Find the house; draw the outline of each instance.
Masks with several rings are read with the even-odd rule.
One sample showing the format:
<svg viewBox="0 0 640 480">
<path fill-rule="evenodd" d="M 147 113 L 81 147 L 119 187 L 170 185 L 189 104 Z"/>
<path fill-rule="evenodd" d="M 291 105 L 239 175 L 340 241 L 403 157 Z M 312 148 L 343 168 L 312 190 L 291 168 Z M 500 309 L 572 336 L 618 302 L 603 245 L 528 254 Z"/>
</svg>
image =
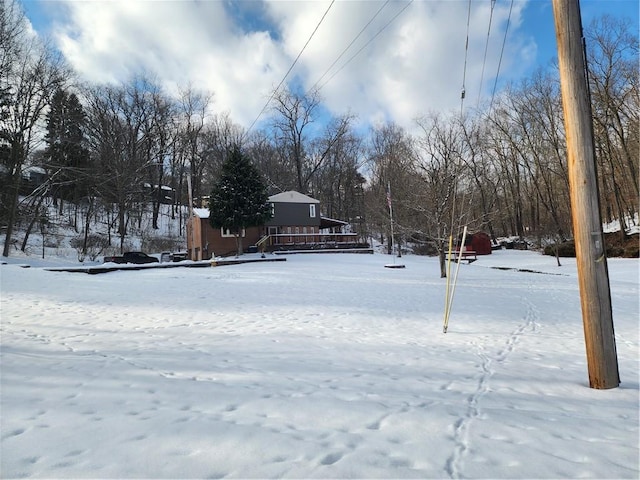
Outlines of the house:
<svg viewBox="0 0 640 480">
<path fill-rule="evenodd" d="M 22 177 L 21 189 L 21 193 L 25 195 L 29 195 L 35 191 L 39 187 L 45 184 L 48 179 L 48 174 L 44 168 L 36 166 L 30 166 L 23 169 L 21 173 Z"/>
<path fill-rule="evenodd" d="M 160 194 L 158 197 L 158 185 L 156 184 L 152 185 L 145 182 L 143 185 L 143 190 L 150 200 L 155 200 L 159 198 L 159 202 L 162 204 L 171 205 L 175 203 L 176 197 L 176 190 L 170 186 L 164 185 L 160 185 Z"/>
<path fill-rule="evenodd" d="M 366 246 L 359 242 L 357 233 L 350 232 L 348 222 L 322 217 L 320 213 L 320 201 L 295 191 L 288 191 L 271 196 L 268 200 L 271 205 L 272 217 L 263 226 L 248 228 L 242 232 L 242 242 L 244 247 L 250 250 L 270 251 L 281 250 L 307 250 L 333 248 L 350 248 Z M 193 215 L 187 223 L 187 246 L 189 257 L 194 260 L 208 259 L 214 255 L 223 256 L 236 254 L 236 243 L 234 235 L 230 232 L 212 228 L 209 222 L 209 209 L 193 208 Z"/>
</svg>

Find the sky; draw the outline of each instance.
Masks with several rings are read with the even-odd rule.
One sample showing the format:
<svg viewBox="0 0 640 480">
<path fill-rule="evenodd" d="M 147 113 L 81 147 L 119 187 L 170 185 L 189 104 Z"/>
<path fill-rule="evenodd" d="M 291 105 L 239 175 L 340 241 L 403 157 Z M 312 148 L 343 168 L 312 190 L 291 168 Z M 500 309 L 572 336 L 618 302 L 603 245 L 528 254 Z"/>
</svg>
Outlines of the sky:
<svg viewBox="0 0 640 480">
<path fill-rule="evenodd" d="M 16 253 L 0 262 L 2 329 L 0 356 L 0 470 L 3 478 L 524 478 L 638 479 L 639 475 L 639 259 L 608 259 L 620 386 L 600 391 L 589 387 L 575 258 L 557 260 L 534 251 L 499 250 L 460 267 L 447 333 L 442 332 L 446 280 L 440 278 L 438 258 L 407 255 L 393 261 L 405 269 L 389 269 L 390 257 L 381 253 L 288 255 L 285 261 L 211 267 L 129 270 L 93 275 L 46 270 L 43 266 L 78 266 L 74 249 L 49 248 L 43 261 L 35 244 L 32 256 Z"/>
<path fill-rule="evenodd" d="M 214 93 L 213 111 L 228 113 L 233 121 L 244 127 L 261 126 L 268 114 L 267 103 L 274 88 L 284 82 L 303 92 L 319 86 L 325 111 L 333 115 L 355 114 L 360 125 L 375 125 L 389 120 L 409 129 L 416 118 L 431 112 L 454 112 L 484 104 L 507 83 L 529 76 L 536 68 L 548 66 L 557 57 L 551 0 L 472 0 L 393 0 L 279 1 L 79 0 L 22 0 L 27 15 L 37 33 L 52 40 L 82 79 L 94 82 L 125 82 L 141 70 L 154 75 L 167 91 L 174 94 L 188 85 Z M 638 31 L 638 0 L 581 0 L 583 25 L 605 13 L 629 19 Z M 464 86 L 465 100 L 460 102 Z"/>
</svg>

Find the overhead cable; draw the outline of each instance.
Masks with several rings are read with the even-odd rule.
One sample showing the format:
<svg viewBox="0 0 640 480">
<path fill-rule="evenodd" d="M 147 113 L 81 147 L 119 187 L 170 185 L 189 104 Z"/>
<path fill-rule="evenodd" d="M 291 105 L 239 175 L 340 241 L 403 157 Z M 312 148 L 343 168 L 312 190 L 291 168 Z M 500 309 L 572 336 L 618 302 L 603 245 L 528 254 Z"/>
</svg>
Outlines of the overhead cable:
<svg viewBox="0 0 640 480">
<path fill-rule="evenodd" d="M 386 6 L 390 0 L 387 0 L 377 11 L 360 31 L 353 39 L 350 43 L 340 54 L 336 59 L 328 68 L 324 73 L 314 84 L 309 90 L 312 91 L 324 78 L 329 72 L 344 55 L 351 47 L 379 14 Z"/>
<path fill-rule="evenodd" d="M 499 62 L 494 84 L 490 103 L 489 108 L 490 112 L 492 107 L 497 87 L 497 84 L 501 66 L 505 45 L 510 23 L 510 19 L 512 14 L 513 0 L 511 0 L 511 3 L 504 36 L 500 55 Z"/>
<path fill-rule="evenodd" d="M 467 28 L 466 35 L 465 50 L 463 71 L 463 75 L 461 95 L 461 117 L 463 113 L 463 109 L 464 101 L 466 93 L 465 89 L 466 77 L 467 61 L 469 41 L 469 30 L 471 10 L 471 0 L 469 0 L 468 5 Z"/>
<path fill-rule="evenodd" d="M 491 0 L 491 8 L 488 29 L 486 41 L 481 75 L 479 93 L 478 91 L 477 107 L 479 107 L 482 92 L 482 88 L 485 68 L 487 55 L 490 36 L 492 21 L 496 0 Z"/>
<path fill-rule="evenodd" d="M 328 83 L 347 65 L 356 57 L 370 44 L 388 27 L 391 23 L 413 3 L 413 0 L 410 0 L 400 11 L 385 24 L 382 28 L 378 30 L 374 36 L 354 54 L 327 80 L 317 89 L 321 89 Z"/>
<path fill-rule="evenodd" d="M 269 98 L 258 115 L 247 130 L 245 134 L 246 135 L 249 133 L 255 124 L 265 111 L 273 98 L 284 82 L 294 67 L 308 45 L 327 15 L 336 0 L 332 0 L 330 4 L 324 13 L 322 17 L 316 26 L 294 61 L 278 85 L 274 90 Z"/>
</svg>

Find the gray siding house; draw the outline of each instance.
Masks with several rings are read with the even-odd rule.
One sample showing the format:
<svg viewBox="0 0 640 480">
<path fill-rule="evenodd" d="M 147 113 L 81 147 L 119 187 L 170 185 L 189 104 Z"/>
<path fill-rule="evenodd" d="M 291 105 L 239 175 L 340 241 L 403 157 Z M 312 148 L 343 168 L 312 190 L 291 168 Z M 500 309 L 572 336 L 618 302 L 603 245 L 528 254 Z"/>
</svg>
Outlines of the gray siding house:
<svg viewBox="0 0 640 480">
<path fill-rule="evenodd" d="M 266 231 L 267 235 L 278 235 L 315 234 L 319 233 L 321 221 L 319 201 L 308 196 L 295 191 L 287 191 L 269 197 L 269 201 L 272 207 L 272 218 L 265 223 Z"/>
</svg>

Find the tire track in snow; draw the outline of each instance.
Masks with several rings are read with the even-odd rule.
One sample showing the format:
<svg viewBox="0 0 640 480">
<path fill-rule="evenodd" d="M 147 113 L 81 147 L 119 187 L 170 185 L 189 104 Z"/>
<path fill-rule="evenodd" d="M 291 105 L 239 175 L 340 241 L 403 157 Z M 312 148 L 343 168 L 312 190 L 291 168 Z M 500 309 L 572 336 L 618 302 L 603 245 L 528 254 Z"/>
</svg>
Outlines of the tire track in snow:
<svg viewBox="0 0 640 480">
<path fill-rule="evenodd" d="M 481 416 L 480 402 L 482 397 L 489 391 L 489 383 L 495 372 L 493 364 L 503 364 L 514 349 L 520 338 L 526 331 L 537 332 L 540 313 L 534 304 L 525 297 L 520 298 L 527 308 L 523 323 L 510 334 L 504 346 L 494 355 L 489 355 L 485 353 L 482 345 L 478 345 L 477 355 L 482 359 L 479 366 L 481 371 L 476 389 L 472 394 L 467 397 L 467 408 L 465 414 L 454 423 L 453 437 L 455 446 L 451 456 L 446 460 L 445 469 L 450 478 L 460 478 L 464 463 L 464 459 L 470 448 L 469 441 L 469 430 L 473 421 Z"/>
</svg>

